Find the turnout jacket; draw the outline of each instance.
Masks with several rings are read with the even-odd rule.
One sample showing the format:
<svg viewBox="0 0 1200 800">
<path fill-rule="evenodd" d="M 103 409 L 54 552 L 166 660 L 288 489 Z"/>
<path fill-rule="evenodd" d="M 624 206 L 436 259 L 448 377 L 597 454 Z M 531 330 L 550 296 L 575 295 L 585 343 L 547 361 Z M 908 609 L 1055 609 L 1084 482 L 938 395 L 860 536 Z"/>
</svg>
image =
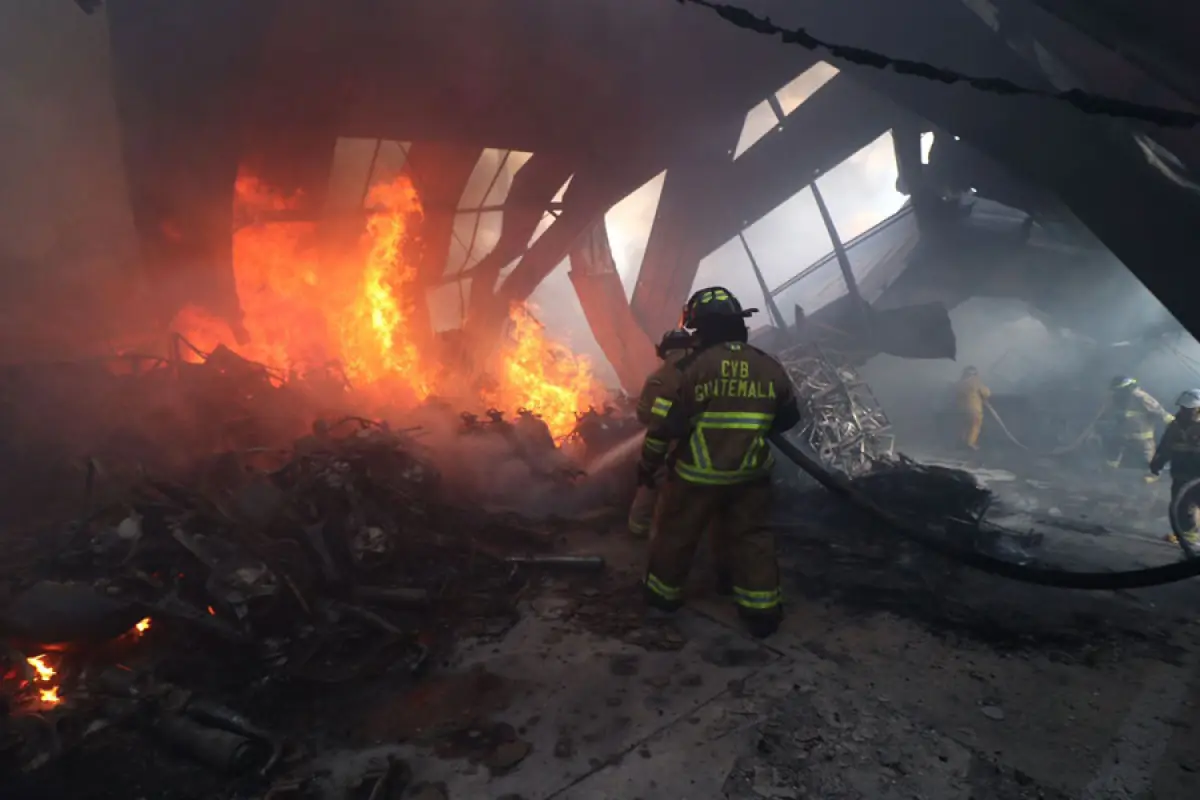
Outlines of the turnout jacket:
<svg viewBox="0 0 1200 800">
<path fill-rule="evenodd" d="M 1128 438 L 1153 439 L 1156 419 L 1160 419 L 1169 424 L 1174 418 L 1157 400 L 1140 388 L 1135 388 L 1130 391 L 1115 393 L 1110 402 L 1110 417 L 1115 424 L 1116 432 Z"/>
<path fill-rule="evenodd" d="M 655 400 L 664 393 L 674 391 L 674 384 L 679 374 L 678 363 L 690 352 L 686 350 L 674 350 L 667 352 L 661 365 L 646 380 L 641 391 L 636 408 L 636 418 L 644 425 L 650 425 L 653 419 L 651 410 Z"/>
<path fill-rule="evenodd" d="M 1180 478 L 1190 480 L 1200 476 L 1200 421 L 1177 418 L 1169 424 L 1160 440 L 1150 464 L 1150 470 L 1156 474 L 1170 463 L 1173 477 L 1177 482 Z"/>
<path fill-rule="evenodd" d="M 774 460 L 765 438 L 771 432 L 789 430 L 801 420 L 791 380 L 782 365 L 769 355 L 743 342 L 726 342 L 699 349 L 676 362 L 676 374 L 661 385 L 659 395 L 651 402 L 650 421 L 642 455 L 643 464 L 654 469 L 663 463 L 671 449 L 674 473 L 688 483 L 707 485 L 735 485 L 767 478 Z"/>
</svg>

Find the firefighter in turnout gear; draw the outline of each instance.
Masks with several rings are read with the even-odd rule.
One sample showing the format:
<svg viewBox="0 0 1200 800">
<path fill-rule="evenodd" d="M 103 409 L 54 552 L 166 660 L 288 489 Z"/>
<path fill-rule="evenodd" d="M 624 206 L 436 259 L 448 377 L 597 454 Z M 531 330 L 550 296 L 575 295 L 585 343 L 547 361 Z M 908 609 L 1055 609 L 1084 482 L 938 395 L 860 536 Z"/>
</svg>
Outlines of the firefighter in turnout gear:
<svg viewBox="0 0 1200 800">
<path fill-rule="evenodd" d="M 1156 476 L 1169 464 L 1172 478 L 1171 501 L 1173 506 L 1178 498 L 1178 492 L 1188 483 L 1200 478 L 1200 388 L 1184 391 L 1177 401 L 1179 411 L 1174 420 L 1169 424 L 1158 445 L 1149 466 L 1151 473 Z M 1200 509 L 1195 502 L 1189 502 L 1180 509 L 1180 526 L 1186 529 L 1185 536 L 1191 544 L 1200 543 Z M 1177 538 L 1172 534 L 1167 540 L 1175 542 Z"/>
<path fill-rule="evenodd" d="M 656 351 L 663 364 L 648 377 L 641 391 L 636 408 L 637 419 L 643 424 L 649 426 L 654 419 L 651 410 L 656 399 L 665 392 L 673 391 L 672 386 L 678 375 L 677 363 L 685 357 L 693 345 L 693 336 L 685 330 L 673 330 L 667 332 L 656 347 Z M 658 487 L 666 477 L 665 463 L 654 477 L 653 486 L 639 485 L 629 512 L 628 527 L 631 534 L 638 538 L 645 538 L 651 535 L 658 496 Z"/>
<path fill-rule="evenodd" d="M 1117 376 L 1111 382 L 1108 414 L 1111 430 L 1107 444 L 1108 456 L 1107 465 L 1111 468 L 1126 466 L 1148 465 L 1154 455 L 1155 424 L 1159 419 L 1168 424 L 1174 419 L 1157 400 L 1138 387 L 1136 379 L 1126 376 Z M 1147 483 L 1157 479 L 1152 476 L 1146 476 Z"/>
<path fill-rule="evenodd" d="M 664 462 L 669 469 L 659 502 L 658 528 L 651 543 L 644 588 L 650 605 L 670 612 L 682 606 L 684 587 L 698 541 L 705 529 L 713 529 L 719 589 L 732 595 L 751 634 L 762 638 L 776 631 L 782 616 L 782 601 L 774 538 L 767 525 L 771 489 L 770 476 L 773 458 L 766 440 L 769 433 L 786 431 L 799 423 L 800 415 L 789 376 L 777 360 L 747 344 L 748 332 L 744 321 L 754 310 L 744 310 L 736 298 L 724 288 L 714 287 L 695 292 L 684 309 L 683 326 L 695 330 L 696 348 L 677 363 L 678 378 L 652 402 L 652 417 L 638 469 L 639 484 L 653 486 Z"/>
<path fill-rule="evenodd" d="M 955 388 L 955 404 L 961 426 L 960 442 L 972 450 L 979 450 L 978 442 L 983 422 L 985 406 L 991 395 L 990 389 L 982 382 L 977 368 L 969 365 L 963 372 L 962 376 Z"/>
</svg>

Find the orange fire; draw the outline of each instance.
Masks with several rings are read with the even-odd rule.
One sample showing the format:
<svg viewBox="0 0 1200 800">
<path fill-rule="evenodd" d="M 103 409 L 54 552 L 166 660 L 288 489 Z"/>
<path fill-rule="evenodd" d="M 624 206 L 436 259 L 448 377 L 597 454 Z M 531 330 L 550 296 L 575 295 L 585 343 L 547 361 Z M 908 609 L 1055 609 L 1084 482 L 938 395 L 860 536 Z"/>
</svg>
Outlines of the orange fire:
<svg viewBox="0 0 1200 800">
<path fill-rule="evenodd" d="M 47 657 L 45 654 L 26 658 L 26 662 L 35 670 L 33 681 L 35 685 L 52 683 L 56 675 L 56 670 L 45 662 Z M 61 700 L 58 694 L 58 686 L 37 686 L 40 701 L 47 706 L 57 705 Z"/>
<path fill-rule="evenodd" d="M 298 208 L 300 198 L 282 196 L 252 177 L 242 176 L 236 184 L 235 218 L 242 226 L 234 233 L 234 273 L 246 336 L 240 345 L 226 322 L 193 306 L 180 311 L 173 327 L 205 353 L 220 344 L 285 376 L 339 363 L 355 390 L 377 405 L 411 405 L 435 393 L 458 397 L 463 387 L 474 384 L 474 375 L 447 375 L 440 361 L 422 346 L 413 311 L 418 298 L 415 270 L 404 253 L 416 233 L 409 228 L 422 214 L 419 197 L 407 175 L 373 187 L 366 196 L 368 214 L 357 255 L 338 258 L 318 253 L 316 223 L 269 220 L 270 213 Z M 574 413 L 600 401 L 603 393 L 587 362 L 551 340 L 525 308 L 518 306 L 510 314 L 515 336 L 499 353 L 490 371 L 494 384 L 477 403 L 513 412 L 523 407 L 542 415 L 556 439 L 568 434 L 575 424 Z"/>
<path fill-rule="evenodd" d="M 140 635 L 145 633 L 151 626 L 151 618 L 145 618 L 135 624 L 134 629 L 135 632 Z"/>
<path fill-rule="evenodd" d="M 45 663 L 46 655 L 41 655 L 37 656 L 26 658 L 27 663 L 36 671 L 35 681 L 48 681 L 54 677 L 57 672 L 51 667 Z"/>
<path fill-rule="evenodd" d="M 195 307 L 183 308 L 173 326 L 200 350 L 209 351 L 221 344 L 283 376 L 339 363 L 354 389 L 376 404 L 400 405 L 418 402 L 436 392 L 455 397 L 475 379 L 470 375 L 447 375 L 436 357 L 422 350 L 414 320 L 416 275 L 403 250 L 415 234 L 408 225 L 421 217 L 420 200 L 407 176 L 372 187 L 366 199 L 368 214 L 357 255 L 342 258 L 320 257 L 317 247 L 317 225 L 311 222 L 271 222 L 269 213 L 297 209 L 300 197 L 284 197 L 247 175 L 236 183 L 235 217 L 242 226 L 234 234 L 234 276 L 248 341 L 237 343 L 228 323 Z M 524 407 L 543 417 L 555 438 L 563 438 L 575 425 L 575 412 L 600 401 L 603 392 L 588 363 L 548 337 L 524 307 L 516 306 L 510 315 L 515 334 L 500 352 L 491 370 L 494 385 L 479 400 L 480 410 L 490 405 L 510 412 Z"/>
<path fill-rule="evenodd" d="M 575 412 L 586 407 L 595 395 L 596 382 L 589 362 L 584 358 L 575 355 L 565 347 L 546 338 L 543 326 L 521 304 L 511 308 L 512 337 L 503 357 L 504 378 L 499 395 L 502 404 L 527 409 L 541 416 L 555 438 L 559 439 L 571 432 L 576 424 Z"/>
</svg>

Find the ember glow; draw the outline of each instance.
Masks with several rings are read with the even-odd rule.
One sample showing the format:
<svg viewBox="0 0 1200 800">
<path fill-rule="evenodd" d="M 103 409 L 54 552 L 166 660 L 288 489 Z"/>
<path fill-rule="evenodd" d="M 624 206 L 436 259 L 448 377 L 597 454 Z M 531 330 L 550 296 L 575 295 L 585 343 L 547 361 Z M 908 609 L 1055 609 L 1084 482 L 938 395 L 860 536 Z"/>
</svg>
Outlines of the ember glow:
<svg viewBox="0 0 1200 800">
<path fill-rule="evenodd" d="M 151 626 L 151 618 L 145 618 L 135 624 L 134 629 L 138 634 L 144 634 Z"/>
<path fill-rule="evenodd" d="M 464 387 L 475 385 L 477 376 L 447 374 L 439 358 L 421 346 L 421 333 L 413 322 L 417 288 L 415 269 L 406 254 L 422 215 L 419 197 L 406 175 L 371 188 L 365 201 L 368 213 L 357 252 L 341 258 L 318 255 L 316 223 L 271 221 L 264 215 L 298 208 L 301 198 L 282 196 L 252 177 L 242 176 L 236 184 L 235 218 L 241 226 L 234 234 L 234 274 L 246 336 L 240 344 L 226 322 L 194 306 L 183 309 L 175 319 L 173 328 L 205 353 L 220 344 L 281 374 L 302 374 L 338 363 L 357 393 L 380 405 L 404 406 L 436 394 L 459 397 Z M 510 316 L 513 333 L 488 370 L 491 380 L 486 395 L 474 399 L 482 410 L 490 405 L 512 413 L 523 407 L 543 416 L 556 439 L 565 436 L 575 425 L 575 413 L 602 401 L 603 392 L 586 361 L 549 339 L 525 306 L 515 306 Z"/>
<path fill-rule="evenodd" d="M 27 663 L 36 671 L 35 681 L 49 681 L 55 676 L 56 672 L 52 667 L 45 663 L 46 655 L 40 655 L 38 656 L 30 657 L 26 659 Z"/>
<path fill-rule="evenodd" d="M 57 671 L 46 662 L 47 655 L 37 655 L 39 656 L 28 657 L 26 661 L 35 673 L 32 681 L 38 692 L 39 700 L 45 705 L 50 706 L 57 705 L 61 700 L 58 693 L 58 686 L 52 685 Z"/>
</svg>

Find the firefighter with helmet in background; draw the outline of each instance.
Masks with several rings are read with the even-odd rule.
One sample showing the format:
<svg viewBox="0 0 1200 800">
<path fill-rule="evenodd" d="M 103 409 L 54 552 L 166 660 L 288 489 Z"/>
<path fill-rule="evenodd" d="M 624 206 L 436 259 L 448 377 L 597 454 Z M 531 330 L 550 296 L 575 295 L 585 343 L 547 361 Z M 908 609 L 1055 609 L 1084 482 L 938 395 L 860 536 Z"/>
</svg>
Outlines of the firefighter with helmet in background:
<svg viewBox="0 0 1200 800">
<path fill-rule="evenodd" d="M 1174 419 L 1156 399 L 1138 387 L 1136 379 L 1128 376 L 1117 376 L 1111 382 L 1108 415 L 1113 428 L 1107 444 L 1108 454 L 1107 466 L 1114 469 L 1125 465 L 1149 464 L 1155 453 L 1155 424 L 1158 419 L 1169 425 Z M 1148 482 L 1156 480 L 1155 476 L 1148 475 L 1144 478 Z"/>
<path fill-rule="evenodd" d="M 774 537 L 767 526 L 771 489 L 770 475 L 773 459 L 766 437 L 793 428 L 801 419 L 790 378 L 778 360 L 749 345 L 745 321 L 756 309 L 744 310 L 735 296 L 723 287 L 710 287 L 694 293 L 683 310 L 683 326 L 695 332 L 695 349 L 677 363 L 677 380 L 652 403 L 652 418 L 638 467 L 639 484 L 654 487 L 661 464 L 669 467 L 659 502 L 658 527 L 650 544 L 644 588 L 649 605 L 670 612 L 682 607 L 684 587 L 698 541 L 706 528 L 713 528 L 715 553 L 728 555 L 717 563 L 719 589 L 734 596 L 740 614 L 752 636 L 767 637 L 776 630 L 782 617 L 782 600 Z"/>
<path fill-rule="evenodd" d="M 960 442 L 971 450 L 979 450 L 978 442 L 983 422 L 985 407 L 991 395 L 991 390 L 982 382 L 977 367 L 969 366 L 964 369 L 961 379 L 955 386 L 955 402 L 961 426 Z"/>
<path fill-rule="evenodd" d="M 1177 401 L 1179 409 L 1173 421 L 1169 423 L 1149 464 L 1150 472 L 1156 476 L 1169 464 L 1171 469 L 1171 503 L 1173 507 L 1179 499 L 1179 492 L 1187 484 L 1200 478 L 1200 389 L 1189 389 L 1181 394 Z M 1195 502 L 1187 502 L 1179 511 L 1179 526 L 1183 528 L 1186 539 L 1193 544 L 1200 543 L 1200 509 Z M 1175 542 L 1176 538 L 1173 533 L 1167 540 Z"/>
<path fill-rule="evenodd" d="M 665 392 L 674 391 L 670 388 L 678 375 L 677 363 L 689 353 L 693 343 L 693 336 L 685 330 L 671 330 L 666 333 L 656 348 L 657 357 L 664 362 L 645 381 L 636 406 L 636 418 L 644 425 L 649 426 L 654 418 L 651 412 L 655 400 Z M 658 496 L 658 487 L 666 477 L 665 463 L 655 475 L 654 486 L 639 485 L 629 513 L 628 526 L 630 533 L 637 538 L 644 538 L 651 535 Z"/>
</svg>

